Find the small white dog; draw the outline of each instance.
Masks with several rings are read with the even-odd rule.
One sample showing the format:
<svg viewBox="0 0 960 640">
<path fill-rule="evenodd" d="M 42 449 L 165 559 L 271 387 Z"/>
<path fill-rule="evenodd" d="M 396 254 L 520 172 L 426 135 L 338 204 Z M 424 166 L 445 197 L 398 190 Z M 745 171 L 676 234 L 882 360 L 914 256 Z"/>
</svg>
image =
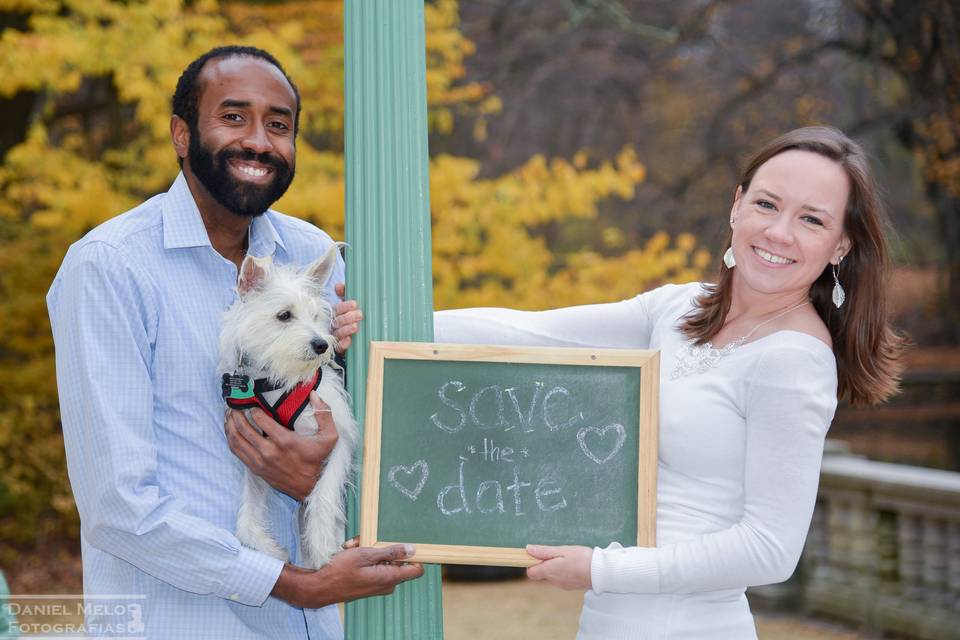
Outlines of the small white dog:
<svg viewBox="0 0 960 640">
<path fill-rule="evenodd" d="M 244 258 L 238 279 L 238 299 L 225 313 L 220 338 L 220 366 L 225 400 L 230 407 L 247 410 L 259 406 L 279 422 L 301 434 L 315 434 L 318 428 L 308 396 L 314 388 L 331 410 L 339 436 L 320 477 L 305 503 L 300 535 L 303 564 L 311 568 L 320 568 L 339 550 L 344 537 L 346 485 L 352 480 L 353 456 L 359 434 L 340 375 L 332 368 L 335 343 L 331 330 L 333 311 L 322 295 L 336 262 L 338 246 L 334 244 L 327 253 L 301 272 L 287 266 L 273 265 L 271 259 Z M 247 469 L 236 532 L 241 543 L 285 561 L 290 557 L 271 535 L 267 522 L 266 507 L 270 485 Z"/>
</svg>

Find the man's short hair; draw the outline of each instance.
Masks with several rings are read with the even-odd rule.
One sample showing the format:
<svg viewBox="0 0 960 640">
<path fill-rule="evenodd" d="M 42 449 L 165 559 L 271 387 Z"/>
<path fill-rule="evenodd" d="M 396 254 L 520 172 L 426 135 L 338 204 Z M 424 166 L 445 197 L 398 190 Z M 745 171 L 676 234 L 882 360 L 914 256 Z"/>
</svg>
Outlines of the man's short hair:
<svg viewBox="0 0 960 640">
<path fill-rule="evenodd" d="M 298 131 L 301 102 L 299 90 L 277 59 L 270 53 L 262 49 L 250 46 L 243 46 L 231 45 L 217 47 L 200 56 L 188 65 L 179 78 L 172 100 L 172 106 L 173 114 L 185 120 L 192 132 L 197 131 L 198 115 L 198 108 L 201 89 L 198 82 L 198 78 L 204 66 L 208 61 L 217 59 L 244 56 L 262 59 L 274 66 L 283 74 L 293 90 L 296 100 L 296 109 L 294 121 L 294 133 Z"/>
</svg>

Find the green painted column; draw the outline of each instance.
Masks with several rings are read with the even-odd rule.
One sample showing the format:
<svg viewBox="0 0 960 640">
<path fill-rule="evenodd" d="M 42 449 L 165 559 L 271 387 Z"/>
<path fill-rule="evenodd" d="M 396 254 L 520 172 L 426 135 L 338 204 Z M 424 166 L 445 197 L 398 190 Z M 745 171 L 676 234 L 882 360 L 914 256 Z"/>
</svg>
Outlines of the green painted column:
<svg viewBox="0 0 960 640">
<path fill-rule="evenodd" d="M 344 22 L 345 56 L 345 147 L 347 274 L 348 296 L 359 301 L 366 315 L 360 333 L 348 352 L 348 384 L 361 425 L 364 415 L 369 340 L 432 341 L 432 287 L 423 0 L 346 0 Z M 439 566 L 428 566 L 425 577 L 400 586 L 392 596 L 365 599 L 346 605 L 346 635 L 351 640 L 429 640 L 443 638 L 440 574 Z M 349 529 L 356 534 L 359 512 L 357 496 L 352 497 Z"/>
<path fill-rule="evenodd" d="M 0 570 L 0 638 L 5 639 L 19 638 L 20 634 L 15 627 L 16 623 L 16 617 L 8 606 L 10 591 L 2 570 Z"/>
</svg>

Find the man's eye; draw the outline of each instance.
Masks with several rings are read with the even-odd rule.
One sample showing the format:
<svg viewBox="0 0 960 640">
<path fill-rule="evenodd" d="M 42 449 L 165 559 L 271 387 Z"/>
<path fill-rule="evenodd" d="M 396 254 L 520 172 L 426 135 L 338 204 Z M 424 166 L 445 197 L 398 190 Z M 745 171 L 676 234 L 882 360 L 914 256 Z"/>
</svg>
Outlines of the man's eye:
<svg viewBox="0 0 960 640">
<path fill-rule="evenodd" d="M 286 310 L 277 314 L 276 317 L 280 322 L 286 322 L 292 319 L 293 315 L 291 311 Z"/>
<path fill-rule="evenodd" d="M 239 114 L 235 113 L 228 113 L 223 115 L 223 118 L 229 120 L 240 120 L 241 116 Z"/>
<path fill-rule="evenodd" d="M 274 128 L 285 130 L 289 129 L 289 128 L 286 123 L 280 122 L 274 122 L 270 124 Z"/>
</svg>

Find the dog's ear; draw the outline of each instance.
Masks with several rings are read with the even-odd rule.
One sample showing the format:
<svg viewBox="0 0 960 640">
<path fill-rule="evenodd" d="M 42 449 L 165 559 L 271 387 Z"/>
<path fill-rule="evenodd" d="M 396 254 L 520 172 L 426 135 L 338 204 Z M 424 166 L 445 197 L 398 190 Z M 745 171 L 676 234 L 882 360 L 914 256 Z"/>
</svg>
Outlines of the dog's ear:
<svg viewBox="0 0 960 640">
<path fill-rule="evenodd" d="M 333 243 L 323 255 L 307 267 L 305 273 L 321 287 L 325 286 L 327 282 L 330 278 L 336 265 L 340 247 L 345 243 Z"/>
<path fill-rule="evenodd" d="M 269 274 L 272 264 L 272 257 L 260 258 L 251 255 L 247 255 L 242 262 L 238 276 L 237 289 L 241 296 L 245 295 L 251 291 L 258 289 Z"/>
</svg>

